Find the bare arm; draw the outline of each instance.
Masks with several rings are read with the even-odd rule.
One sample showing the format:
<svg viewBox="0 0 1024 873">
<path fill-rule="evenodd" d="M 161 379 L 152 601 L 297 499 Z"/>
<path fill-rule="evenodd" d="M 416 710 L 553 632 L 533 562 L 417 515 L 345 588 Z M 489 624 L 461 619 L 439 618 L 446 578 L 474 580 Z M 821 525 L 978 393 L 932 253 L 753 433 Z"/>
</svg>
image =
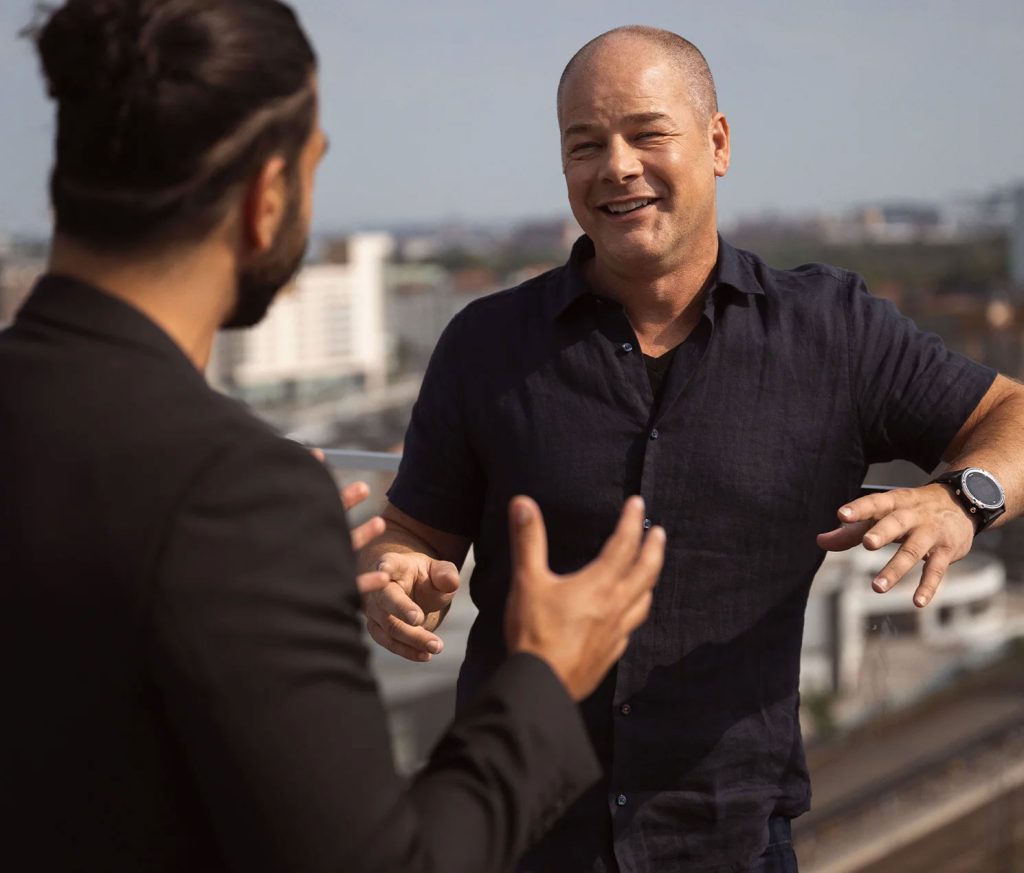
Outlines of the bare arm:
<svg viewBox="0 0 1024 873">
<path fill-rule="evenodd" d="M 459 571 L 471 544 L 468 538 L 435 529 L 418 521 L 389 504 L 383 512 L 385 532 L 360 550 L 357 560 L 360 574 L 378 571 L 386 573 L 390 582 L 364 596 L 364 609 L 371 638 L 381 646 L 410 660 L 426 661 L 443 649 L 443 641 L 433 633 L 441 623 L 459 587 Z"/>
<path fill-rule="evenodd" d="M 1024 384 L 999 375 L 945 452 L 943 459 L 955 469 L 972 466 L 980 467 L 989 471 L 1002 483 L 1006 493 L 1006 513 L 991 525 L 996 527 L 1024 513 Z"/>
<path fill-rule="evenodd" d="M 918 488 L 902 489 L 863 497 L 841 507 L 838 513 L 842 526 L 818 537 L 819 546 L 828 550 L 844 550 L 861 543 L 871 551 L 899 541 L 901 547 L 872 583 L 880 594 L 890 590 L 921 560 L 925 564 L 914 598 L 915 605 L 925 607 L 932 600 L 949 565 L 967 555 L 973 543 L 974 523 L 943 484 L 930 484 Z M 1024 513 L 1024 385 L 999 375 L 950 444 L 943 456 L 954 468 L 976 466 L 988 470 L 1000 480 L 1006 492 L 1006 513 L 992 524 L 997 526 Z"/>
</svg>

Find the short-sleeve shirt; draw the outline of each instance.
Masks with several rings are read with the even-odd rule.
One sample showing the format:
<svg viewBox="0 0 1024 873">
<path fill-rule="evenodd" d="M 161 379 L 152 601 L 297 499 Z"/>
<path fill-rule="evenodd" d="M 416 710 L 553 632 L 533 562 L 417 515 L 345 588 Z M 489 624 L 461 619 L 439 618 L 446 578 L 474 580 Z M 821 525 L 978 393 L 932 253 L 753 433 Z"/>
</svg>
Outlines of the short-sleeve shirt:
<svg viewBox="0 0 1024 873">
<path fill-rule="evenodd" d="M 921 331 L 889 302 L 871 296 L 858 275 L 818 263 L 781 271 L 723 241 L 699 326 L 671 361 L 660 403 L 655 405 L 639 342 L 620 304 L 595 294 L 582 275 L 594 245 L 583 236 L 565 265 L 516 287 L 473 302 L 452 320 L 437 345 L 414 409 L 398 477 L 388 496 L 396 507 L 429 526 L 473 539 L 476 564 L 469 591 L 480 613 L 472 629 L 459 682 L 460 700 L 467 700 L 504 658 L 502 620 L 510 573 L 506 504 L 521 492 L 537 499 L 548 527 L 550 565 L 558 573 L 576 570 L 593 558 L 613 529 L 627 496 L 643 495 L 649 520 L 667 530 L 666 558 L 649 619 L 634 635 L 617 668 L 581 707 L 606 776 L 525 859 L 523 870 L 663 871 L 669 869 L 742 870 L 765 849 L 770 816 L 797 816 L 809 807 L 810 790 L 798 720 L 798 680 L 804 612 L 811 581 L 823 558 L 814 535 L 836 527 L 836 509 L 855 495 L 869 464 L 903 457 L 930 471 L 989 387 L 996 373 L 947 349 L 937 336 Z"/>
</svg>

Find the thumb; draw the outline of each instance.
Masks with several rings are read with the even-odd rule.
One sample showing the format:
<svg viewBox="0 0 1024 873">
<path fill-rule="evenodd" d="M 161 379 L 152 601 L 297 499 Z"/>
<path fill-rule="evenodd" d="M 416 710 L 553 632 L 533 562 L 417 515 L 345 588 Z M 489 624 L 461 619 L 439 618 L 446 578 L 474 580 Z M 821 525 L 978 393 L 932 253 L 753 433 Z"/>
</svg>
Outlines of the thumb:
<svg viewBox="0 0 1024 873">
<path fill-rule="evenodd" d="M 545 575 L 548 571 L 547 535 L 540 509 L 531 498 L 521 495 L 513 498 L 509 505 L 509 531 L 513 576 L 524 574 L 531 576 Z"/>
<path fill-rule="evenodd" d="M 458 570 L 452 562 L 446 561 L 433 560 L 429 567 L 429 577 L 431 586 L 443 595 L 453 594 L 459 589 L 460 579 Z"/>
</svg>

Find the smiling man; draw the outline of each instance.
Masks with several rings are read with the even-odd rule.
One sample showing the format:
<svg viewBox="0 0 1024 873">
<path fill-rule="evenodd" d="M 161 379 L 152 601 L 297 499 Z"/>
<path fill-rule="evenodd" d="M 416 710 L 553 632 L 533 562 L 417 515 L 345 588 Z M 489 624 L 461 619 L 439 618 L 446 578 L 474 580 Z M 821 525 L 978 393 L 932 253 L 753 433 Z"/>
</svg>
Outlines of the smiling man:
<svg viewBox="0 0 1024 873">
<path fill-rule="evenodd" d="M 584 232 L 566 266 L 466 307 L 441 337 L 415 408 L 382 539 L 364 552 L 364 566 L 389 572 L 393 582 L 370 597 L 367 607 L 375 640 L 408 657 L 426 661 L 443 645 L 434 631 L 459 582 L 455 570 L 472 542 L 477 563 L 469 590 L 479 609 L 460 678 L 460 701 L 470 701 L 504 655 L 501 631 L 510 549 L 501 519 L 504 502 L 519 490 L 536 496 L 552 531 L 551 564 L 563 571 L 578 567 L 611 527 L 623 496 L 637 490 L 647 499 L 645 526 L 661 523 L 669 533 L 665 567 L 648 623 L 635 636 L 615 671 L 581 707 L 604 767 L 604 782 L 581 799 L 523 862 L 525 871 L 793 871 L 790 820 L 809 808 L 810 790 L 798 723 L 798 678 L 803 615 L 811 579 L 828 549 L 903 543 L 874 585 L 886 591 L 923 558 L 924 572 L 914 602 L 928 604 L 947 565 L 967 553 L 976 530 L 1019 513 L 1024 505 L 1024 390 L 946 348 L 867 292 L 859 276 L 821 264 L 779 271 L 718 237 L 715 182 L 730 168 L 730 128 L 717 106 L 711 73 L 697 48 L 676 34 L 630 26 L 603 35 L 584 46 L 567 65 L 557 92 L 563 166 L 572 210 Z M 850 502 L 871 462 L 907 457 L 928 471 L 944 458 L 954 468 L 983 468 L 940 483 Z"/>
</svg>

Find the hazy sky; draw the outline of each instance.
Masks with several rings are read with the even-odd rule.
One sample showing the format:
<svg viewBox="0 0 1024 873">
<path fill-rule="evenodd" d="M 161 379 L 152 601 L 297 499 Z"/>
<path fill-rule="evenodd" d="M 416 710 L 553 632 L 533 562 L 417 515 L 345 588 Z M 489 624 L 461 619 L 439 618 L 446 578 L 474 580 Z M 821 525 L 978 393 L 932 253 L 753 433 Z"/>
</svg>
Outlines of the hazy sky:
<svg viewBox="0 0 1024 873">
<path fill-rule="evenodd" d="M 590 37 L 622 23 L 646 23 L 674 30 L 694 41 L 708 57 L 733 134 L 733 168 L 719 186 L 723 221 L 751 213 L 837 208 L 880 199 L 943 199 L 959 193 L 982 192 L 1024 177 L 1024 7 L 1022 0 L 905 0 L 721 2 L 566 0 L 367 2 L 296 0 L 295 5 L 320 55 L 324 124 L 333 145 L 319 177 L 315 223 L 320 230 L 362 228 L 403 221 L 499 219 L 566 213 L 554 110 L 554 85 L 568 57 Z M 52 124 L 31 47 L 15 34 L 29 17 L 33 0 L 0 0 L 0 227 L 12 231 L 46 227 L 45 185 L 51 150 Z"/>
</svg>

